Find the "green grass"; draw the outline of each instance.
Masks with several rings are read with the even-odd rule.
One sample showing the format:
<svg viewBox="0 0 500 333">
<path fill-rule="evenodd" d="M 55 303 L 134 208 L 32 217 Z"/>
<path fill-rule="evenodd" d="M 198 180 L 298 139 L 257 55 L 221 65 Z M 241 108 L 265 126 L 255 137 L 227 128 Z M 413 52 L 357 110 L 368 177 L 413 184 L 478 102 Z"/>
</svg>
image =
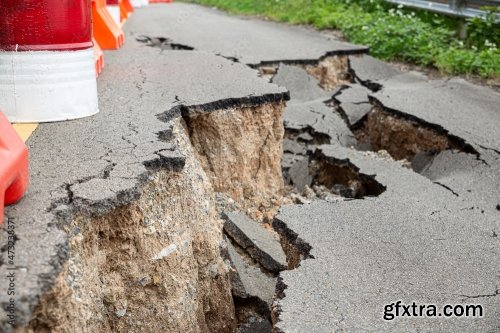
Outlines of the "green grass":
<svg viewBox="0 0 500 333">
<path fill-rule="evenodd" d="M 381 59 L 403 61 L 425 66 L 432 66 L 447 74 L 462 75 L 478 75 L 484 78 L 500 78 L 500 40 L 500 27 L 494 24 L 492 14 L 487 18 L 469 20 L 468 36 L 467 40 L 460 40 L 457 36 L 459 20 L 431 13 L 393 6 L 381 0 L 185 0 L 183 1 L 213 6 L 236 14 L 261 15 L 278 21 L 296 24 L 308 24 L 320 29 L 338 29 L 351 42 L 370 46 L 372 55 Z M 497 7 L 489 10 L 498 11 Z"/>
</svg>

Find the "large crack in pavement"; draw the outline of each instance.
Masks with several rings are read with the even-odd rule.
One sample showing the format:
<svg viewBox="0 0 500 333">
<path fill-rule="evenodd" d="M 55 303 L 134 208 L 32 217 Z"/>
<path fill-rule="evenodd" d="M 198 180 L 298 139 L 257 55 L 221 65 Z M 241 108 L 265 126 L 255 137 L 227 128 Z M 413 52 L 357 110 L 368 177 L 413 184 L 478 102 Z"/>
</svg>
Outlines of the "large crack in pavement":
<svg viewBox="0 0 500 333">
<path fill-rule="evenodd" d="M 218 250 L 221 228 L 209 197 L 211 184 L 201 176 L 204 172 L 193 158 L 195 154 L 179 141 L 182 132 L 176 124 L 183 115 L 199 112 L 208 113 L 243 106 L 249 109 L 270 103 L 281 103 L 287 99 L 286 91 L 259 79 L 255 70 L 204 53 L 169 51 L 168 56 L 130 41 L 121 51 L 110 55 L 107 70 L 100 78 L 101 113 L 92 118 L 66 123 L 42 125 L 29 142 L 32 156 L 32 186 L 25 199 L 18 205 L 7 210 L 7 216 L 16 223 L 18 260 L 17 267 L 26 267 L 18 273 L 16 318 L 19 329 L 85 331 L 89 330 L 143 332 L 194 330 L 230 331 L 235 318 L 230 297 L 224 266 Z M 193 308 L 178 308 L 182 298 L 193 300 L 193 291 L 199 303 L 188 302 Z M 7 323 L 7 313 L 2 311 L 2 331 L 9 332 L 14 328 Z M 145 320 L 161 308 L 164 320 Z M 191 77 L 199 77 L 198 94 Z M 166 293 L 180 298 L 153 298 Z M 126 79 L 115 81 L 125 67 Z M 219 84 L 204 85 L 220 76 Z M 171 282 L 180 280 L 185 279 L 181 286 Z M 60 151 L 60 155 L 53 156 L 54 149 Z M 151 303 L 144 303 L 144 297 L 151 299 Z"/>
<path fill-rule="evenodd" d="M 285 153 L 302 156 L 320 153 L 334 160 L 343 160 L 364 172 L 375 175 L 386 191 L 369 200 L 347 200 L 316 201 L 300 206 L 282 206 L 273 223 L 274 228 L 286 239 L 284 248 L 294 254 L 296 270 L 281 272 L 278 283 L 277 297 L 273 305 L 273 321 L 276 332 L 322 332 L 324 327 L 335 327 L 339 331 L 362 330 L 372 332 L 386 331 L 435 330 L 434 319 L 389 323 L 376 314 L 381 306 L 402 297 L 391 290 L 405 289 L 404 295 L 420 295 L 418 299 L 441 304 L 463 302 L 465 293 L 460 296 L 456 290 L 482 290 L 486 300 L 495 295 L 487 292 L 499 284 L 494 273 L 498 266 L 491 267 L 475 244 L 480 243 L 489 248 L 495 247 L 496 237 L 499 226 L 495 217 L 493 193 L 498 192 L 498 159 L 494 149 L 484 149 L 486 142 L 497 142 L 498 138 L 485 123 L 485 130 L 464 131 L 468 120 L 462 121 L 463 111 L 472 110 L 471 94 L 459 95 L 472 87 L 465 82 L 452 81 L 449 88 L 444 82 L 429 82 L 419 75 L 398 73 L 384 64 L 367 57 L 364 66 L 362 58 L 354 57 L 350 63 L 362 69 L 360 76 L 351 68 L 355 81 L 335 92 L 333 107 L 348 128 L 355 133 L 358 141 L 353 145 L 347 145 L 341 140 L 331 140 L 320 146 L 310 138 L 310 145 L 295 141 Z M 480 96 L 474 96 L 476 117 L 487 119 L 500 97 L 491 90 L 471 88 Z M 429 105 L 419 105 L 424 98 L 419 89 L 431 95 L 458 99 L 444 110 L 445 117 L 437 119 L 443 103 L 437 104 L 435 113 Z M 497 325 L 491 316 L 486 322 L 477 320 L 465 329 L 459 321 L 447 321 L 446 330 L 477 331 L 478 325 L 486 331 Z M 452 262 L 458 262 L 463 256 L 464 252 L 474 267 L 481 265 L 481 273 L 457 272 Z M 430 285 L 437 280 L 421 276 L 422 272 L 437 273 L 454 286 L 436 291 Z M 441 226 L 446 222 L 448 231 L 439 230 L 436 235 L 421 233 L 435 223 Z M 290 171 L 300 160 L 289 158 L 285 168 Z M 464 274 L 475 281 L 475 285 L 461 283 Z M 494 302 L 487 300 L 487 307 L 498 308 Z M 418 174 L 403 170 L 411 166 Z M 498 257 L 498 250 L 493 252 L 488 258 Z M 394 246 L 410 250 L 386 249 Z M 378 289 L 375 297 L 366 298 Z M 413 97 L 415 88 L 420 99 Z M 430 261 L 439 263 L 439 270 Z M 471 228 L 479 228 L 476 232 L 470 233 Z M 451 111 L 459 113 L 451 118 Z M 374 152 L 358 151 L 354 148 Z"/>
<path fill-rule="evenodd" d="M 259 69 L 262 76 L 277 84 L 287 87 L 292 93 L 284 115 L 285 132 L 283 172 L 286 182 L 293 186 L 286 190 L 293 192 L 284 197 L 291 203 L 300 203 L 299 209 L 314 215 L 309 208 L 319 198 L 329 201 L 331 205 L 349 203 L 337 196 L 360 197 L 355 190 L 360 188 L 351 182 L 364 176 L 363 171 L 342 170 L 342 166 L 353 165 L 355 170 L 360 167 L 347 157 L 341 158 L 337 153 L 330 155 L 328 159 L 335 162 L 327 174 L 336 176 L 327 186 L 314 182 L 314 164 L 318 163 L 311 157 L 323 154 L 323 145 L 357 147 L 363 150 L 375 150 L 375 153 L 362 153 L 362 157 L 368 165 L 381 158 L 398 170 L 402 166 L 411 166 L 418 172 L 430 179 L 435 183 L 422 182 L 431 187 L 436 186 L 447 193 L 437 190 L 438 196 L 443 196 L 455 203 L 457 193 L 462 200 L 463 193 L 473 193 L 482 188 L 477 186 L 457 192 L 454 187 L 447 184 L 449 180 L 459 181 L 461 186 L 472 186 L 471 180 L 464 185 L 466 176 L 472 169 L 465 161 L 474 162 L 474 169 L 481 168 L 483 176 L 477 177 L 484 180 L 496 172 L 487 165 L 490 156 L 485 158 L 482 147 L 492 147 L 486 142 L 477 145 L 482 141 L 467 135 L 451 122 L 435 118 L 437 113 L 422 114 L 419 110 L 406 110 L 407 100 L 394 107 L 380 96 L 401 82 L 406 92 L 413 92 L 415 82 L 422 82 L 422 88 L 429 90 L 429 96 L 437 95 L 430 90 L 443 88 L 443 83 L 431 83 L 432 88 L 425 88 L 426 78 L 415 74 L 403 75 L 397 70 L 371 57 L 347 57 L 342 51 L 335 53 L 319 52 L 313 57 L 298 58 L 297 54 L 291 57 L 286 47 L 281 57 L 274 56 L 275 45 L 271 45 L 264 51 L 248 47 L 251 43 L 246 44 L 229 38 L 207 45 L 189 32 L 183 32 L 173 27 L 163 28 L 158 26 L 150 28 L 158 35 L 159 31 L 177 41 L 187 42 L 199 49 L 207 50 Z M 302 230 L 283 227 L 290 221 L 280 220 L 279 215 L 273 222 L 286 252 L 290 268 L 299 267 L 301 259 L 316 255 L 311 253 L 317 245 L 316 239 L 308 243 L 292 230 Z M 315 327 L 299 328 L 303 326 L 290 317 L 280 315 L 282 304 L 293 303 L 298 297 L 291 292 L 307 289 L 299 283 L 293 290 L 284 291 L 289 280 L 283 277 L 293 277 L 296 271 L 281 272 L 277 290 L 278 300 L 273 304 L 272 318 L 276 330 L 291 331 L 314 331 Z M 376 190 L 369 194 L 378 196 L 385 205 L 394 194 L 394 189 L 389 191 L 390 185 L 406 190 L 408 183 L 380 181 L 380 172 L 370 172 L 376 176 Z M 357 141 L 369 115 L 374 142 L 379 142 L 378 146 Z M 335 325 L 349 325 L 349 319 L 337 300 L 333 302 L 340 313 Z M 324 314 L 324 318 L 314 316 L 317 320 L 312 320 L 310 311 L 306 311 L 308 318 L 301 317 L 302 323 L 321 323 L 329 316 L 315 308 L 318 314 Z M 200 14 L 202 23 L 215 13 L 208 10 Z M 297 238 L 307 252 L 302 252 L 292 245 Z M 490 195 L 487 201 L 474 201 L 479 207 L 495 199 Z M 418 105 L 420 100 L 431 100 L 426 96 L 419 96 L 411 105 Z M 395 100 L 401 89 L 394 89 L 389 98 Z M 230 42 L 232 46 L 241 44 L 243 52 L 227 47 Z M 431 211 L 432 216 L 443 214 L 442 207 Z M 220 23 L 221 30 L 229 25 L 230 18 Z M 310 290 L 311 295 L 325 288 L 317 286 Z M 482 182 L 485 194 L 493 187 Z M 179 7 L 191 14 L 191 7 Z M 411 133 L 420 140 L 408 140 Z M 336 91 L 340 84 L 350 86 Z M 458 168 L 458 172 L 450 172 L 451 166 Z M 395 126 L 402 131 L 390 132 Z M 350 180 L 341 179 L 351 173 Z M 305 214 L 303 221 L 312 220 Z M 395 163 L 392 158 L 404 159 Z M 321 257 L 321 265 L 328 266 Z M 398 135 L 405 139 L 397 142 Z M 304 281 L 309 279 L 302 277 L 297 281 Z M 354 150 L 347 155 L 357 154 Z M 301 307 L 294 304 L 293 309 Z M 291 308 L 286 306 L 285 313 Z M 280 41 L 279 37 L 272 42 Z M 353 54 L 359 51 L 351 50 Z"/>
</svg>

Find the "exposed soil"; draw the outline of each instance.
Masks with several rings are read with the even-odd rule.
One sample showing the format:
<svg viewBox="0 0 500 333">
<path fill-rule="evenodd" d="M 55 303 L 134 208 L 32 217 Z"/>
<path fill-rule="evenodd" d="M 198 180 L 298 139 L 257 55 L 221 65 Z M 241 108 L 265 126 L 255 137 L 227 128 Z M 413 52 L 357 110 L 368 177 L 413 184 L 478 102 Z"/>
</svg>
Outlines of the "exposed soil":
<svg viewBox="0 0 500 333">
<path fill-rule="evenodd" d="M 449 135 L 445 130 L 427 125 L 415 119 L 409 119 L 386 110 L 379 105 L 375 104 L 373 108 L 362 122 L 354 131 L 360 146 L 367 147 L 374 151 L 385 150 L 396 160 L 406 160 L 415 166 L 416 163 L 420 163 L 419 159 L 423 156 L 430 158 L 440 152 L 447 149 L 452 149 L 478 155 L 477 152 L 469 145 L 459 138 Z"/>
<path fill-rule="evenodd" d="M 265 215 L 254 214 L 257 219 L 274 216 L 280 205 L 280 201 L 284 193 L 284 183 L 281 174 L 282 145 L 284 133 L 283 118 L 284 102 L 253 107 L 234 108 L 206 113 L 199 113 L 184 117 L 195 153 L 212 184 L 214 191 L 222 193 L 233 200 L 243 212 L 256 210 Z"/>
<path fill-rule="evenodd" d="M 220 243 L 222 239 L 222 223 L 217 214 L 212 185 L 196 158 L 181 123 L 177 121 L 175 131 L 179 146 L 186 157 L 186 165 L 181 172 L 159 171 L 144 188 L 140 199 L 132 204 L 117 208 L 104 216 L 97 217 L 79 216 L 67 230 L 72 234 L 69 261 L 53 288 L 39 304 L 26 332 L 152 332 L 233 332 L 236 327 L 236 320 L 226 265 L 220 256 Z"/>
<path fill-rule="evenodd" d="M 310 172 L 313 177 L 313 182 L 324 186 L 328 189 L 341 196 L 349 198 L 361 198 L 367 196 L 377 196 L 384 192 L 386 187 L 376 181 L 374 177 L 360 173 L 358 168 L 349 162 L 328 158 L 317 152 L 313 158 L 309 166 Z"/>
<path fill-rule="evenodd" d="M 312 65 L 303 65 L 304 69 L 312 76 L 319 80 L 321 87 L 326 90 L 332 90 L 341 85 L 351 83 L 353 79 L 352 75 L 350 74 L 348 56 L 329 56 L 319 61 L 318 64 Z"/>
</svg>

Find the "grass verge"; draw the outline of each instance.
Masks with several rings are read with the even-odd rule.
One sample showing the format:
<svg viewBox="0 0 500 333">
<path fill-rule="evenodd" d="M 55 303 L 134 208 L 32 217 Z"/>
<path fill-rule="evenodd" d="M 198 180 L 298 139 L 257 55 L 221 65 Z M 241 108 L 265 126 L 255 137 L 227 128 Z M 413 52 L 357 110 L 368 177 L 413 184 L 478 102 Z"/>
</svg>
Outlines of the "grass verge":
<svg viewBox="0 0 500 333">
<path fill-rule="evenodd" d="M 500 27 L 495 24 L 492 13 L 486 17 L 467 20 L 468 28 L 468 36 L 464 41 L 458 38 L 460 19 L 451 18 L 432 13 L 392 5 L 380 0 L 183 0 L 183 1 L 213 6 L 236 14 L 259 15 L 275 20 L 295 24 L 308 24 L 320 29 L 339 29 L 350 42 L 370 46 L 372 55 L 381 59 L 409 62 L 418 65 L 435 67 L 445 74 L 462 75 L 475 75 L 488 79 L 500 79 L 500 41 Z M 488 8 L 493 14 L 499 8 Z"/>
</svg>

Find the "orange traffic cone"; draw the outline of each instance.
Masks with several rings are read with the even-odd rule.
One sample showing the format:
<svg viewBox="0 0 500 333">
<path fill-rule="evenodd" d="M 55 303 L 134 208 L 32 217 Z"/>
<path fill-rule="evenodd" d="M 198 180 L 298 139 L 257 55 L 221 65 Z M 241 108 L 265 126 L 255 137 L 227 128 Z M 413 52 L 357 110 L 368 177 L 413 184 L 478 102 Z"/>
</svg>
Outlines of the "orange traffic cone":
<svg viewBox="0 0 500 333">
<path fill-rule="evenodd" d="M 116 49 L 120 48 L 124 42 L 124 33 L 112 17 L 106 7 L 106 0 L 92 0 L 92 9 L 94 38 L 95 38 L 101 48 L 105 50 Z"/>
</svg>

